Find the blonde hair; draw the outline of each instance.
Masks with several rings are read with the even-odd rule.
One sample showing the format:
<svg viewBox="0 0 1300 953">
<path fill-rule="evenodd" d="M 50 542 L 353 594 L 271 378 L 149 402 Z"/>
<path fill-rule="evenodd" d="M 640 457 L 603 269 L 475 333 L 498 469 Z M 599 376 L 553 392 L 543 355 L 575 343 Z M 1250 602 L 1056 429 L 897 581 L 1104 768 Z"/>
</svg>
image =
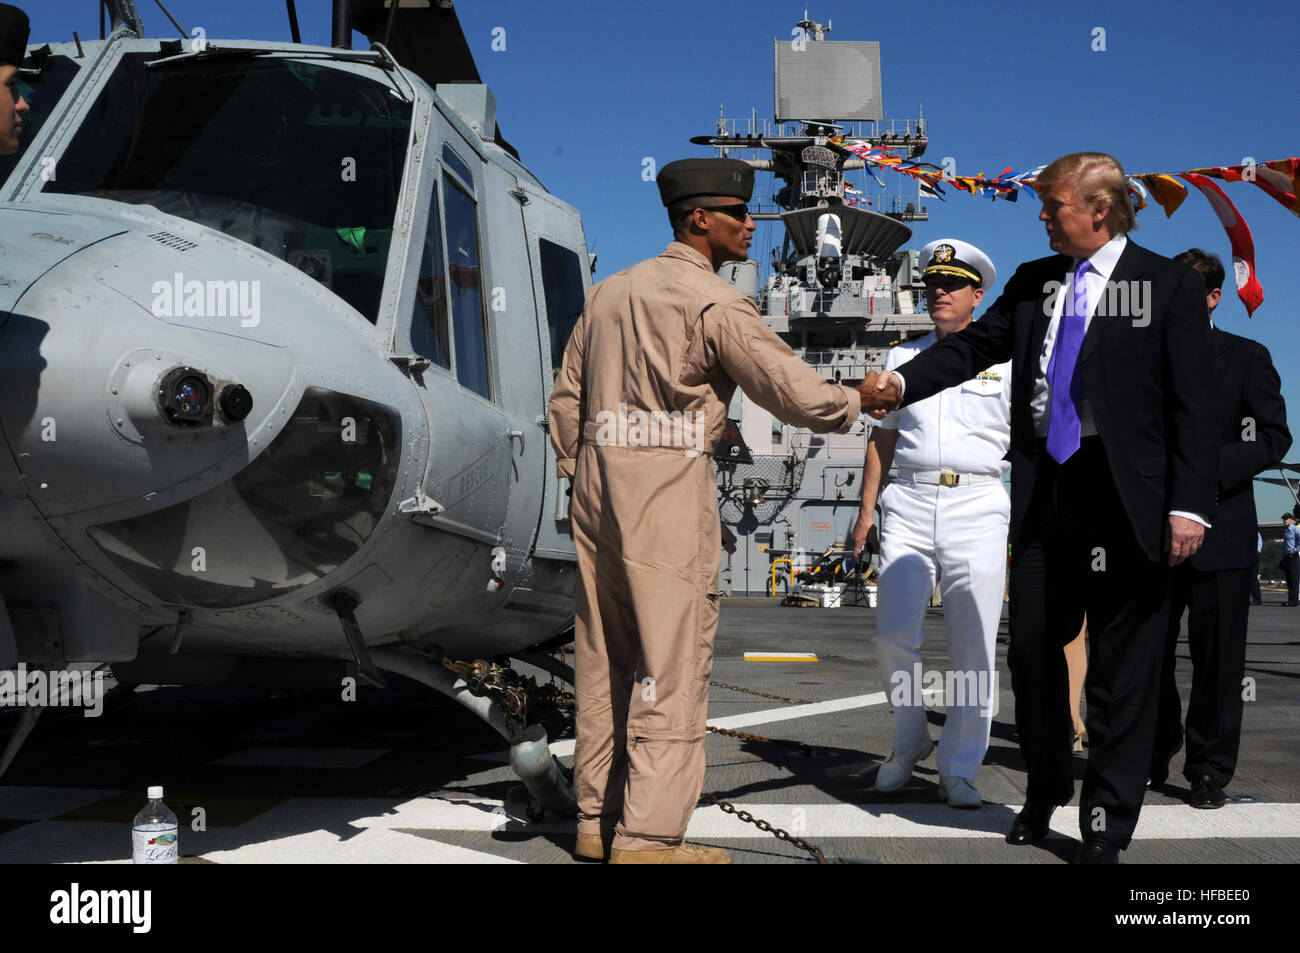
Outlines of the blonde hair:
<svg viewBox="0 0 1300 953">
<path fill-rule="evenodd" d="M 1119 161 L 1108 154 L 1096 152 L 1077 152 L 1057 158 L 1043 169 L 1036 180 L 1040 186 L 1050 187 L 1078 176 L 1075 186 L 1076 195 L 1093 208 L 1106 203 L 1109 207 L 1106 223 L 1112 236 L 1129 232 L 1137 227 L 1136 215 L 1128 194 L 1128 180 Z"/>
</svg>

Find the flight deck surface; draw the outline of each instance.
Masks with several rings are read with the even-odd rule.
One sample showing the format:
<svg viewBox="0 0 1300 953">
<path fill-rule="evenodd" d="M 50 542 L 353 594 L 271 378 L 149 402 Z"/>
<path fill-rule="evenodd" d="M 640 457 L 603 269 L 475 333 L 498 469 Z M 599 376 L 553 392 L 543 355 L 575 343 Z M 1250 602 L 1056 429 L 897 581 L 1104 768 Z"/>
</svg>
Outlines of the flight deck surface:
<svg viewBox="0 0 1300 953">
<path fill-rule="evenodd" d="M 551 814 L 534 820 L 499 736 L 474 716 L 429 690 L 393 675 L 384 691 L 361 687 L 357 701 L 345 702 L 335 693 L 168 687 L 145 688 L 93 719 L 76 709 L 48 711 L 0 785 L 0 863 L 129 863 L 131 818 L 144 803 L 146 786 L 160 783 L 180 821 L 181 863 L 573 863 L 574 822 Z M 934 755 L 921 761 L 909 785 L 889 796 L 872 790 L 875 771 L 892 747 L 892 722 L 870 639 L 874 609 L 785 609 L 772 599 L 723 599 L 710 698 L 710 724 L 801 746 L 710 734 L 704 790 L 820 848 L 827 857 L 891 863 L 1058 863 L 1070 861 L 1078 847 L 1077 791 L 1086 756 L 1075 756 L 1076 798 L 1053 816 L 1053 834 L 1034 847 L 1010 847 L 1002 839 L 1024 798 L 1026 776 L 1015 738 L 1004 618 L 998 644 L 998 701 L 989 751 L 976 782 L 985 802 L 979 809 L 956 810 L 938 801 Z M 1294 755 L 1300 724 L 1300 611 L 1281 607 L 1283 593 L 1265 590 L 1265 605 L 1251 609 L 1246 676 L 1253 681 L 1253 700 L 1247 700 L 1239 768 L 1220 810 L 1194 810 L 1176 756 L 1168 786 L 1149 792 L 1125 864 L 1251 864 L 1300 862 L 1300 771 Z M 712 806 L 699 806 L 687 834 L 696 843 L 726 847 L 741 864 L 809 863 L 811 855 Z M 941 609 L 926 614 L 923 669 L 947 669 Z M 818 661 L 744 661 L 745 652 L 808 652 Z M 1185 707 L 1191 674 L 1185 635 L 1178 648 L 1178 682 Z M 571 765 L 572 737 L 553 741 L 553 751 Z M 930 711 L 930 732 L 937 741 L 944 714 Z M 781 697 L 767 698 L 722 686 L 734 686 Z"/>
</svg>

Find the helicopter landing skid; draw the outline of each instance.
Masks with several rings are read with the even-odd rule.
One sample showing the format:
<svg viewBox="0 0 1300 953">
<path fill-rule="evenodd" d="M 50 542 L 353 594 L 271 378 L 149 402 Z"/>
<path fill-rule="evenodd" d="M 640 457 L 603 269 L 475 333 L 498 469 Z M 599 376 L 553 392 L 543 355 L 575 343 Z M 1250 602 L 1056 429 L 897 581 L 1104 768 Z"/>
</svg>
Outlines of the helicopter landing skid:
<svg viewBox="0 0 1300 953">
<path fill-rule="evenodd" d="M 380 647 L 373 650 L 373 660 L 380 668 L 403 675 L 437 690 L 466 708 L 491 726 L 510 744 L 510 764 L 530 794 L 545 810 L 564 815 L 576 815 L 577 807 L 571 779 L 566 770 L 550 752 L 546 729 L 539 724 L 521 726 L 516 719 L 509 717 L 489 694 L 472 692 L 470 684 L 446 667 L 419 655 L 400 650 Z"/>
</svg>

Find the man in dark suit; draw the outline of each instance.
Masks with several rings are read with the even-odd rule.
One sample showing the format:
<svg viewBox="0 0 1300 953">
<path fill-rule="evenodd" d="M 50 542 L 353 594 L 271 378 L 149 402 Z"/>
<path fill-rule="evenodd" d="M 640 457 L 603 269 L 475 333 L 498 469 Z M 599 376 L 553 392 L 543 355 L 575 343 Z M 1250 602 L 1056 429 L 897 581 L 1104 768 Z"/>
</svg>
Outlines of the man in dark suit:
<svg viewBox="0 0 1300 953">
<path fill-rule="evenodd" d="M 1280 462 L 1291 444 L 1280 380 L 1267 349 L 1258 343 L 1214 327 L 1211 332 L 1216 368 L 1217 415 L 1211 421 L 1219 443 L 1217 498 L 1212 524 L 1201 548 L 1191 559 L 1173 568 L 1166 648 L 1163 663 L 1155 750 L 1150 771 L 1151 786 L 1162 785 L 1168 777 L 1171 759 L 1184 744 L 1180 700 L 1175 680 L 1175 653 L 1183 611 L 1188 609 L 1188 638 L 1193 674 L 1186 724 L 1185 776 L 1191 784 L 1190 806 L 1216 809 L 1225 803 L 1224 789 L 1234 774 L 1239 746 L 1243 711 L 1242 680 L 1244 676 L 1249 594 L 1257 560 L 1256 542 L 1249 535 L 1259 532 L 1252 477 Z M 1225 271 L 1218 257 L 1193 248 L 1174 259 L 1195 268 L 1204 278 L 1207 308 L 1212 313 L 1219 303 Z"/>
<path fill-rule="evenodd" d="M 1168 570 L 1197 551 L 1214 505 L 1216 435 L 1205 424 L 1213 418 L 1213 359 L 1203 285 L 1197 274 L 1126 239 L 1135 219 L 1121 164 L 1104 153 L 1075 153 L 1056 160 L 1041 172 L 1036 186 L 1053 255 L 1020 266 L 993 307 L 979 320 L 913 359 L 900 372 L 884 372 L 874 380 L 880 400 L 863 408 L 877 418 L 896 403 L 921 400 L 998 362 L 1012 360 L 1010 650 L 1018 738 L 1028 771 L 1026 801 L 1006 840 L 1025 845 L 1047 836 L 1052 812 L 1073 796 L 1071 719 L 1064 645 L 1077 637 L 1086 613 L 1090 642 L 1086 725 L 1091 749 L 1080 801 L 1081 863 L 1114 863 L 1130 841 L 1141 806 L 1154 741 L 1156 705 L 1166 627 Z"/>
</svg>

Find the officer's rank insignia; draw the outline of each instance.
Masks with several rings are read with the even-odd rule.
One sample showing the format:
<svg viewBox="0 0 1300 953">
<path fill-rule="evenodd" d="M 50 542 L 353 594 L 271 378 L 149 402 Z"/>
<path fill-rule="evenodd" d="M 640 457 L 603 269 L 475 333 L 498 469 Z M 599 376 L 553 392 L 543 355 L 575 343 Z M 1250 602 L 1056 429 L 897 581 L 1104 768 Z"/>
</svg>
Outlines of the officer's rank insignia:
<svg viewBox="0 0 1300 953">
<path fill-rule="evenodd" d="M 951 245 L 945 244 L 941 244 L 935 250 L 933 258 L 935 262 L 941 263 L 947 263 L 951 261 L 955 254 L 955 250 Z"/>
</svg>

